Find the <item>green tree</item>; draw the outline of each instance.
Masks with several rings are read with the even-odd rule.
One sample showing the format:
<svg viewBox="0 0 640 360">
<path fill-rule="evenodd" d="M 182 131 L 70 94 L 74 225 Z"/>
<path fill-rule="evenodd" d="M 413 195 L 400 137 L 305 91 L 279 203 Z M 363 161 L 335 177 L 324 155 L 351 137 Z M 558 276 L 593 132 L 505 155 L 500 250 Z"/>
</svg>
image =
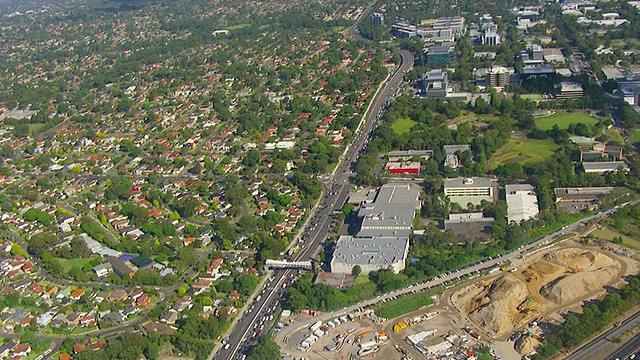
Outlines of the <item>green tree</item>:
<svg viewBox="0 0 640 360">
<path fill-rule="evenodd" d="M 359 265 L 355 265 L 352 270 L 352 275 L 357 276 L 361 275 L 362 271 L 361 267 Z"/>
<path fill-rule="evenodd" d="M 267 360 L 280 359 L 282 356 L 279 346 L 267 336 L 262 336 L 257 346 L 253 348 L 253 353 L 247 358 L 250 360 Z"/>
</svg>

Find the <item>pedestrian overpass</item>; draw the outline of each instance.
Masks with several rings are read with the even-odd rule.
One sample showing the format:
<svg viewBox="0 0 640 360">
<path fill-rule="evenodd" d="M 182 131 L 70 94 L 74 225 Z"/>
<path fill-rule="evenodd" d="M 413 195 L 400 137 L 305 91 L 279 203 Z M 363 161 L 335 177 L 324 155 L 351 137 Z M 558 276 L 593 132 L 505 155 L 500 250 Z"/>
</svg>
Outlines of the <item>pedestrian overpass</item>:
<svg viewBox="0 0 640 360">
<path fill-rule="evenodd" d="M 314 271 L 315 266 L 313 262 L 309 260 L 310 261 L 295 261 L 295 262 L 267 259 L 265 263 L 265 267 L 271 269 L 303 269 L 311 271 Z"/>
</svg>

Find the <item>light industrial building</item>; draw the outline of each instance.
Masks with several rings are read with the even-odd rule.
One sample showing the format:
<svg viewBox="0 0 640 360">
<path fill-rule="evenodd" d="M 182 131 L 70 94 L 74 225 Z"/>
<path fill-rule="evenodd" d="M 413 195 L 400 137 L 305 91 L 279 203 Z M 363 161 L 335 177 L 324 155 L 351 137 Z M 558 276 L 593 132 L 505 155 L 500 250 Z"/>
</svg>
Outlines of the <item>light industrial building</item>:
<svg viewBox="0 0 640 360">
<path fill-rule="evenodd" d="M 506 198 L 508 210 L 508 221 L 519 223 L 523 221 L 537 217 L 539 210 L 538 202 L 535 189 L 532 185 L 526 184 L 520 184 L 516 185 L 506 185 L 505 188 Z"/>
<path fill-rule="evenodd" d="M 420 207 L 419 191 L 411 188 L 409 184 L 388 184 L 381 187 L 373 201 L 364 201 L 358 213 L 361 223 L 358 231 L 355 236 L 341 236 L 338 240 L 330 264 L 332 273 L 351 273 L 354 266 L 359 265 L 364 274 L 378 270 L 390 268 L 395 272 L 399 272 L 405 268 L 411 231 L 416 210 Z"/>
<path fill-rule="evenodd" d="M 446 179 L 444 183 L 444 195 L 448 197 L 451 202 L 458 203 L 461 207 L 466 207 L 469 202 L 475 205 L 480 204 L 483 199 L 490 202 L 494 201 L 494 194 L 495 180 L 490 178 L 476 177 L 471 178 L 457 177 L 459 178 Z"/>
<path fill-rule="evenodd" d="M 420 205 L 418 190 L 413 189 L 407 184 L 388 184 L 382 186 L 373 202 L 363 203 L 358 212 L 358 217 L 362 219 L 361 225 L 357 235 L 359 237 L 400 236 L 407 237 L 410 235 L 416 210 Z"/>
<path fill-rule="evenodd" d="M 389 162 L 385 165 L 385 169 L 392 174 L 419 174 L 421 166 L 420 162 L 406 161 L 408 162 Z"/>
<path fill-rule="evenodd" d="M 388 160 L 393 162 L 398 161 L 407 161 L 411 160 L 415 155 L 425 160 L 430 159 L 433 155 L 433 150 L 407 150 L 405 151 L 390 151 L 388 154 Z"/>
<path fill-rule="evenodd" d="M 390 268 L 396 273 L 402 271 L 405 267 L 405 263 L 408 252 L 409 242 L 408 237 L 380 237 L 360 238 L 349 236 L 341 236 L 338 240 L 330 265 L 332 273 L 351 273 L 354 266 L 359 265 L 363 274 L 378 270 Z"/>
<path fill-rule="evenodd" d="M 620 167 L 627 172 L 631 169 L 626 165 L 626 163 L 622 161 L 612 161 L 608 162 L 584 162 L 583 166 L 585 173 L 598 173 L 603 174 L 609 172 L 617 172 Z"/>
</svg>

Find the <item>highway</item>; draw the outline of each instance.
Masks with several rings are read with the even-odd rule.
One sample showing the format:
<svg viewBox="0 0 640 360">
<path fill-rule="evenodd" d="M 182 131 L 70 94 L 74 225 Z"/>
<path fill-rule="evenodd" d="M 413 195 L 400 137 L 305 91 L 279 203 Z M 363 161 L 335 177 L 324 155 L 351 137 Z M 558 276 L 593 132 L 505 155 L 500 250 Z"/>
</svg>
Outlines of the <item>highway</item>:
<svg viewBox="0 0 640 360">
<path fill-rule="evenodd" d="M 635 359 L 637 356 L 637 354 L 640 350 L 640 334 L 636 334 L 619 349 L 615 352 L 607 357 L 606 360 L 620 360 Z"/>
<path fill-rule="evenodd" d="M 299 236 L 301 250 L 288 260 L 297 261 L 307 260 L 314 257 L 322 247 L 321 245 L 330 233 L 333 221 L 333 210 L 340 210 L 347 199 L 352 186 L 353 172 L 358 157 L 362 150 L 368 142 L 380 121 L 385 108 L 402 86 L 404 74 L 413 66 L 413 55 L 405 50 L 399 50 L 402 60 L 400 67 L 380 86 L 363 118 L 357 137 L 345 151 L 334 173 L 329 176 L 329 180 L 322 198 L 316 208 L 310 214 L 310 220 L 307 227 L 303 228 Z M 254 331 L 260 317 L 264 316 L 265 310 L 274 306 L 274 301 L 278 300 L 284 283 L 292 279 L 295 272 L 291 270 L 279 270 L 274 272 L 273 279 L 267 283 L 264 292 L 259 288 L 260 299 L 253 303 L 236 323 L 229 336 L 229 349 L 216 347 L 207 359 L 228 360 L 234 360 L 241 357 L 240 353 L 246 341 L 255 342 L 262 330 Z"/>
<path fill-rule="evenodd" d="M 564 360 L 580 360 L 592 358 L 598 354 L 602 354 L 604 347 L 611 344 L 612 339 L 620 336 L 627 331 L 640 324 L 640 310 L 623 321 L 619 326 L 611 328 L 589 342 L 577 349 Z M 627 346 L 636 341 L 638 336 L 634 336 L 630 341 L 612 355 L 605 358 L 608 359 L 617 359 L 615 358 L 625 359 L 625 357 L 616 354 L 624 355 L 626 350 L 630 355 L 634 350 L 637 351 L 639 347 Z"/>
</svg>

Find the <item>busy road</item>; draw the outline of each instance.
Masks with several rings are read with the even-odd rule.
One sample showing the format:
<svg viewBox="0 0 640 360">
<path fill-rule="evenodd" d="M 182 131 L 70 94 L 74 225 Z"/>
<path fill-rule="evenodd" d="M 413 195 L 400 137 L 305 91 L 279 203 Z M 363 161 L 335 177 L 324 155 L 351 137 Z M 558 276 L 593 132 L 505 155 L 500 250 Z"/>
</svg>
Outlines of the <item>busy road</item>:
<svg viewBox="0 0 640 360">
<path fill-rule="evenodd" d="M 346 200 L 353 185 L 354 168 L 358 158 L 366 147 L 382 117 L 386 108 L 395 96 L 399 94 L 403 81 L 404 74 L 413 66 L 413 55 L 405 50 L 399 50 L 402 61 L 398 69 L 394 71 L 380 87 L 373 99 L 362 121 L 357 137 L 345 151 L 334 173 L 328 177 L 324 194 L 319 203 L 310 214 L 310 220 L 297 238 L 300 250 L 287 258 L 292 261 L 301 261 L 313 258 L 320 251 L 322 243 L 332 231 L 334 224 L 334 211 L 339 211 Z M 225 342 L 224 346 L 210 355 L 209 359 L 241 360 L 247 355 L 242 352 L 256 344 L 260 336 L 265 330 L 282 298 L 282 290 L 295 278 L 296 270 L 277 270 L 255 297 L 253 302 L 237 322 Z"/>
</svg>

